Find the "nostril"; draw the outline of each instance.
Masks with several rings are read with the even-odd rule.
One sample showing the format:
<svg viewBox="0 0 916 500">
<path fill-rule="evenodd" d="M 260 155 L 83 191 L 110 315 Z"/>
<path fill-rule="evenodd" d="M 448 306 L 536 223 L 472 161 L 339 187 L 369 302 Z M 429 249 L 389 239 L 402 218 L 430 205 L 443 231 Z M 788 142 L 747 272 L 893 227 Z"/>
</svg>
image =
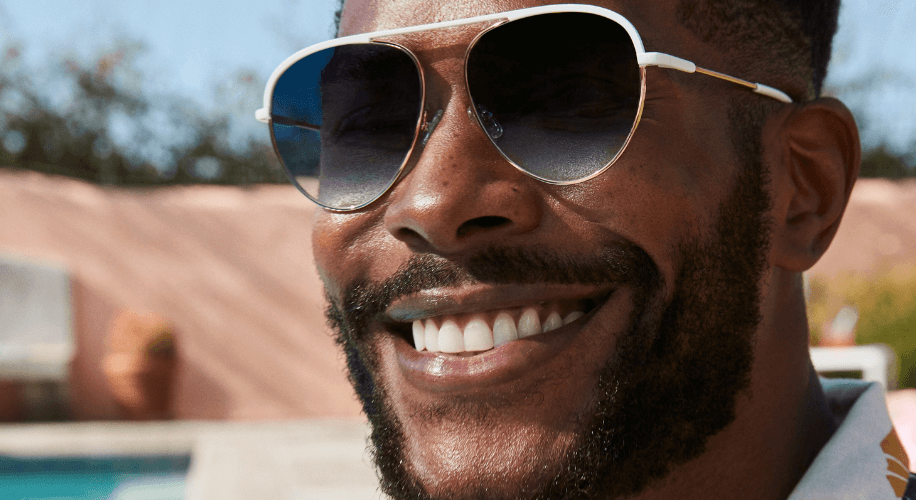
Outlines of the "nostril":
<svg viewBox="0 0 916 500">
<path fill-rule="evenodd" d="M 421 234 L 414 230 L 406 227 L 402 227 L 397 229 L 394 234 L 395 237 L 402 241 L 412 244 L 416 244 L 421 241 L 425 241 L 425 238 Z"/>
<path fill-rule="evenodd" d="M 465 222 L 457 229 L 457 236 L 460 237 L 465 236 L 481 230 L 496 228 L 511 224 L 511 222 L 508 218 L 497 216 L 485 216 L 472 219 Z"/>
</svg>

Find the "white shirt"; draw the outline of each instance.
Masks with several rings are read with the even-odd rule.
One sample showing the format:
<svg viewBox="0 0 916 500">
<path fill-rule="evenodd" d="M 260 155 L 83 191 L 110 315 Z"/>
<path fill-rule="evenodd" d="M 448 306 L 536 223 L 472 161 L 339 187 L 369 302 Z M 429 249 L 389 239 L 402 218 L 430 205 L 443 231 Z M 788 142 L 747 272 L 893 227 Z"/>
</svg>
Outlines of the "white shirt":
<svg viewBox="0 0 916 500">
<path fill-rule="evenodd" d="M 819 453 L 790 496 L 788 500 L 899 500 L 903 497 L 909 477 L 908 458 L 891 422 L 885 400 L 884 387 L 877 383 L 870 383 L 857 380 L 820 379 L 830 407 L 840 424 L 838 429 Z"/>
</svg>

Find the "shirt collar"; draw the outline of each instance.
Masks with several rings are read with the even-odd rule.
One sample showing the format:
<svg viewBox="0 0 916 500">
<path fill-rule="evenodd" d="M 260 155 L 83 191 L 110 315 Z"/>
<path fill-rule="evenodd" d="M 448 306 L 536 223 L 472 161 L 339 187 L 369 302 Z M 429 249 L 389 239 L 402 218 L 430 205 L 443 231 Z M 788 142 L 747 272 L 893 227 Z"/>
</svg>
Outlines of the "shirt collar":
<svg viewBox="0 0 916 500">
<path fill-rule="evenodd" d="M 884 388 L 879 384 L 854 380 L 820 379 L 831 408 L 840 425 L 835 433 L 819 453 L 790 496 L 788 500 L 833 500 L 837 498 L 879 500 L 899 500 L 904 494 L 909 474 L 907 456 L 890 420 L 885 400 Z"/>
</svg>

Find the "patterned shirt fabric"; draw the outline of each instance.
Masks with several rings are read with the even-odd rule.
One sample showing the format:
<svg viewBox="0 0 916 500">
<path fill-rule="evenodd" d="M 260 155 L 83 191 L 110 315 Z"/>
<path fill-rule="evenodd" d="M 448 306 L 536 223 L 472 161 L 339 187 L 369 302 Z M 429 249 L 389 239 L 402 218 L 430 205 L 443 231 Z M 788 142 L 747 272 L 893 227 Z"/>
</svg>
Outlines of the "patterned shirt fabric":
<svg viewBox="0 0 916 500">
<path fill-rule="evenodd" d="M 839 379 L 821 379 L 828 402 L 839 423 L 839 428 L 819 453 L 791 495 L 788 500 L 916 500 L 916 475 L 910 475 L 908 457 L 893 427 L 886 405 L 884 388 L 878 383 Z"/>
</svg>

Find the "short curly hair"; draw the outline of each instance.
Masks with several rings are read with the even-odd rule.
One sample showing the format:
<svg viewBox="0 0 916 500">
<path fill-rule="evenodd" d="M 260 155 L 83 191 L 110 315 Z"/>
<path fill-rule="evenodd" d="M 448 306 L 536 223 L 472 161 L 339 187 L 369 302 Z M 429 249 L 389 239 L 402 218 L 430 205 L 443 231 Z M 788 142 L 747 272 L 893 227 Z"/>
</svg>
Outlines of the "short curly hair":
<svg viewBox="0 0 916 500">
<path fill-rule="evenodd" d="M 830 59 L 833 38 L 837 28 L 840 0 L 682 0 L 677 9 L 677 20 L 690 30 L 702 41 L 717 46 L 739 74 L 757 78 L 757 80 L 802 79 L 807 86 L 807 95 L 793 97 L 811 99 L 820 95 Z"/>
<path fill-rule="evenodd" d="M 840 0 L 682 0 L 677 9 L 678 20 L 704 42 L 717 45 L 740 74 L 770 81 L 772 77 L 801 78 L 807 85 L 807 95 L 794 97 L 814 98 L 820 95 L 830 58 L 833 38 L 837 28 Z M 335 25 L 338 32 L 344 0 L 340 0 L 335 15 Z"/>
</svg>

